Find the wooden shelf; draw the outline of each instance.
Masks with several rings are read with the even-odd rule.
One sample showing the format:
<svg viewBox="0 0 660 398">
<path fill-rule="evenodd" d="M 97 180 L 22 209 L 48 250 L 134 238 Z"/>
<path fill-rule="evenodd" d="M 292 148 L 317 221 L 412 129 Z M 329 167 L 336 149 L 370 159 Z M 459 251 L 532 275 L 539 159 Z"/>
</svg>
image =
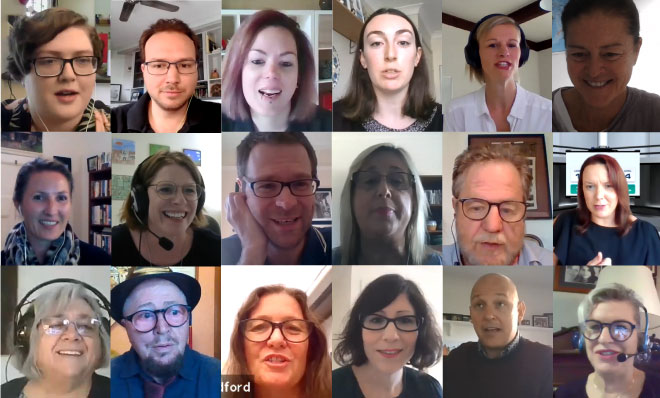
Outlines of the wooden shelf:
<svg viewBox="0 0 660 398">
<path fill-rule="evenodd" d="M 333 29 L 350 40 L 357 43 L 359 39 L 360 32 L 363 24 L 361 20 L 356 16 L 338 0 L 333 0 Z"/>
</svg>

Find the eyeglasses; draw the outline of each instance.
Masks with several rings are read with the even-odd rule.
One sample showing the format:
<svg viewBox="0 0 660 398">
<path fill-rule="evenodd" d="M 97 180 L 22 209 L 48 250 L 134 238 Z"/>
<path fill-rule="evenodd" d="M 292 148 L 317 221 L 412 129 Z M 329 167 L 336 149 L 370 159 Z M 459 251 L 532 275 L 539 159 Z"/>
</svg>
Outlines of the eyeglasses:
<svg viewBox="0 0 660 398">
<path fill-rule="evenodd" d="M 360 319 L 361 324 L 364 329 L 377 331 L 378 330 L 383 330 L 388 326 L 390 322 L 393 322 L 396 328 L 401 331 L 408 332 L 418 331 L 423 322 L 423 317 L 414 316 L 414 315 L 403 316 L 395 318 L 388 318 L 380 315 L 370 314 L 365 317 Z"/>
<path fill-rule="evenodd" d="M 81 56 L 67 59 L 52 57 L 44 57 L 36 58 L 33 62 L 36 75 L 43 77 L 53 77 L 61 75 L 62 72 L 66 63 L 70 63 L 75 74 L 81 76 L 85 76 L 93 74 L 97 71 L 98 63 L 99 59 L 94 56 Z"/>
<path fill-rule="evenodd" d="M 636 326 L 630 322 L 621 320 L 609 323 L 606 323 L 595 320 L 586 320 L 582 328 L 582 333 L 585 338 L 589 340 L 596 340 L 601 336 L 604 326 L 607 326 L 610 334 L 613 340 L 620 342 L 628 340 L 632 335 L 632 333 Z"/>
<path fill-rule="evenodd" d="M 156 327 L 158 319 L 157 314 L 162 312 L 164 321 L 171 327 L 179 327 L 189 321 L 191 308 L 189 305 L 175 304 L 163 309 L 155 310 L 141 310 L 125 317 L 124 318 L 131 322 L 136 330 L 144 333 L 152 331 Z"/>
<path fill-rule="evenodd" d="M 162 75 L 167 74 L 171 65 L 175 65 L 178 72 L 182 74 L 194 74 L 197 70 L 197 61 L 191 60 L 184 60 L 176 62 L 158 61 L 154 61 L 146 62 L 143 64 L 146 65 L 148 73 L 154 75 Z"/>
<path fill-rule="evenodd" d="M 239 325 L 241 330 L 246 339 L 253 342 L 262 342 L 270 339 L 274 330 L 279 329 L 285 340 L 294 343 L 300 343 L 308 339 L 314 327 L 312 322 L 300 319 L 295 319 L 277 323 L 262 319 L 247 319 L 240 321 Z"/>
<path fill-rule="evenodd" d="M 505 201 L 497 203 L 490 202 L 482 199 L 474 198 L 458 199 L 458 201 L 462 203 L 463 214 L 468 218 L 472 220 L 479 221 L 485 219 L 488 215 L 492 206 L 496 206 L 500 217 L 503 221 L 511 223 L 520 221 L 525 217 L 527 204 L 525 202 L 517 201 Z"/>
<path fill-rule="evenodd" d="M 99 335 L 100 322 L 98 319 L 92 318 L 81 319 L 76 321 L 55 317 L 49 317 L 42 319 L 40 323 L 41 327 L 47 335 L 51 335 L 55 336 L 60 335 L 66 331 L 71 323 L 74 325 L 77 332 L 80 336 L 87 337 L 93 337 Z"/>
<path fill-rule="evenodd" d="M 409 173 L 401 172 L 395 172 L 384 175 L 373 171 L 358 171 L 353 173 L 352 180 L 355 183 L 356 187 L 366 190 L 371 190 L 377 187 L 381 182 L 384 177 L 388 186 L 397 190 L 402 191 L 410 189 L 414 183 L 414 175 Z"/>
<path fill-rule="evenodd" d="M 186 200 L 194 201 L 200 198 L 204 189 L 204 188 L 197 184 L 176 185 L 176 184 L 168 182 L 160 182 L 160 183 L 149 185 L 156 187 L 156 192 L 159 197 L 164 200 L 169 200 L 175 197 L 177 193 L 178 188 L 181 187 L 181 190 Z"/>
<path fill-rule="evenodd" d="M 302 179 L 288 182 L 274 181 L 265 180 L 261 181 L 247 182 L 256 196 L 262 198 L 271 198 L 279 196 L 284 187 L 288 187 L 292 195 L 297 196 L 310 196 L 315 193 L 321 180 L 315 179 Z"/>
</svg>

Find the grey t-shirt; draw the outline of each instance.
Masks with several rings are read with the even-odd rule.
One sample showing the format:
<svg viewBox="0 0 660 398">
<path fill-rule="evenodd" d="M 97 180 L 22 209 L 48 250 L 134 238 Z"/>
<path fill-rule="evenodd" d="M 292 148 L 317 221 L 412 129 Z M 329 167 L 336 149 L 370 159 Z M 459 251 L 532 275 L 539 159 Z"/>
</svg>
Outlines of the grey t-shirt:
<svg viewBox="0 0 660 398">
<path fill-rule="evenodd" d="M 608 127 L 603 131 L 632 132 L 655 132 L 660 131 L 660 96 L 636 88 L 628 87 L 627 97 L 623 107 Z M 565 104 L 562 97 L 561 92 L 570 87 L 564 87 L 554 91 L 552 97 L 553 98 L 552 127 L 553 132 L 575 132 L 576 130 L 571 121 Z"/>
</svg>

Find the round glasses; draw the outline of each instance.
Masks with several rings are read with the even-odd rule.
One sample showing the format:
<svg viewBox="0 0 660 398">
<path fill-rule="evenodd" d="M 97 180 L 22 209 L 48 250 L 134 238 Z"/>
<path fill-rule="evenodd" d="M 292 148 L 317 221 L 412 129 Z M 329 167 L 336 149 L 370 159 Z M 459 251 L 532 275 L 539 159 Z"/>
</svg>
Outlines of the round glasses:
<svg viewBox="0 0 660 398">
<path fill-rule="evenodd" d="M 86 76 L 96 73 L 99 59 L 94 56 L 81 56 L 67 59 L 52 57 L 44 57 L 36 58 L 33 62 L 36 75 L 43 77 L 53 77 L 61 75 L 62 72 L 66 63 L 70 63 L 75 74 L 81 76 Z"/>
<path fill-rule="evenodd" d="M 136 330 L 144 333 L 152 331 L 156 327 L 158 320 L 157 314 L 162 312 L 165 322 L 172 327 L 179 327 L 185 324 L 189 320 L 190 316 L 191 307 L 186 305 L 179 304 L 175 304 L 163 309 L 155 310 L 141 310 L 125 317 L 124 318 L 131 322 Z"/>
<path fill-rule="evenodd" d="M 178 72 L 182 74 L 194 74 L 197 70 L 197 62 L 193 60 L 185 60 L 176 62 L 158 61 L 152 61 L 143 63 L 146 65 L 148 73 L 154 75 L 162 75 L 167 74 L 171 65 L 175 65 Z"/>
<path fill-rule="evenodd" d="M 262 342 L 269 339 L 275 329 L 279 329 L 285 340 L 294 343 L 299 343 L 308 339 L 314 327 L 313 323 L 309 321 L 298 319 L 289 320 L 277 323 L 262 319 L 248 319 L 240 321 L 239 325 L 241 330 L 246 339 L 253 342 Z"/>
<path fill-rule="evenodd" d="M 457 199 L 462 204 L 463 214 L 468 218 L 475 221 L 480 221 L 486 218 L 488 215 L 492 206 L 496 206 L 500 217 L 503 221 L 511 223 L 520 221 L 525 217 L 527 204 L 525 202 L 515 201 L 505 201 L 497 203 L 490 202 L 479 198 L 468 198 L 464 199 Z"/>
<path fill-rule="evenodd" d="M 364 329 L 377 331 L 378 330 L 383 330 L 388 326 L 390 322 L 393 322 L 396 328 L 401 331 L 408 332 L 418 331 L 423 322 L 423 317 L 419 317 L 412 315 L 396 317 L 397 318 L 388 318 L 380 315 L 372 314 L 360 319 L 361 324 Z"/>
<path fill-rule="evenodd" d="M 407 190 L 411 188 L 414 182 L 414 175 L 409 173 L 401 172 L 396 172 L 385 174 L 381 174 L 374 171 L 358 171 L 353 173 L 352 180 L 357 187 L 366 190 L 374 190 L 380 183 L 384 177 L 388 186 L 394 189 L 401 191 Z"/>
<path fill-rule="evenodd" d="M 297 196 L 312 196 L 316 191 L 320 182 L 318 179 L 302 179 L 288 182 L 274 181 L 265 180 L 261 181 L 247 182 L 256 196 L 262 198 L 273 198 L 279 196 L 284 187 L 288 187 L 292 195 Z"/>
<path fill-rule="evenodd" d="M 582 328 L 582 333 L 585 338 L 589 340 L 597 340 L 601 335 L 604 328 L 606 325 L 613 340 L 620 342 L 628 340 L 632 336 L 633 330 L 637 327 L 630 322 L 621 320 L 622 321 L 615 321 L 610 323 L 606 323 L 595 320 L 586 320 Z"/>
<path fill-rule="evenodd" d="M 93 318 L 85 318 L 74 321 L 56 317 L 48 317 L 41 320 L 40 324 L 45 334 L 55 336 L 63 334 L 68 328 L 70 324 L 74 325 L 75 329 L 80 336 L 87 337 L 91 337 L 98 336 L 101 322 L 97 319 Z"/>
<path fill-rule="evenodd" d="M 160 182 L 160 183 L 149 185 L 155 187 L 156 192 L 159 197 L 164 200 L 168 200 L 172 199 L 176 196 L 179 186 L 185 199 L 191 201 L 198 200 L 201 196 L 204 188 L 197 184 L 176 185 L 176 184 L 168 182 Z"/>
</svg>

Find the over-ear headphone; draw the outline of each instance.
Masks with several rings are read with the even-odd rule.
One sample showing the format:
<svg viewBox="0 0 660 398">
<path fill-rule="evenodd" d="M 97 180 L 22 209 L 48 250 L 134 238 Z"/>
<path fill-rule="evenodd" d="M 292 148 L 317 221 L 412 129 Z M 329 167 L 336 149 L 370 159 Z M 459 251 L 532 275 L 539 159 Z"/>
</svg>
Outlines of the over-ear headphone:
<svg viewBox="0 0 660 398">
<path fill-rule="evenodd" d="M 131 189 L 130 193 L 132 200 L 132 209 L 138 219 L 138 221 L 146 226 L 148 218 L 149 200 L 146 182 L 143 176 L 143 166 L 145 162 L 151 158 L 151 156 L 149 156 L 139 164 L 135 172 L 131 181 Z M 205 187 L 203 179 L 200 172 L 200 181 L 202 189 L 201 196 L 199 197 L 195 213 L 196 215 L 200 214 L 205 202 Z"/>
<path fill-rule="evenodd" d="M 59 283 L 66 283 L 77 284 L 82 286 L 95 295 L 98 299 L 98 305 L 109 315 L 110 313 L 110 303 L 106 297 L 98 290 L 92 286 L 84 282 L 75 279 L 67 278 L 58 278 L 40 284 L 33 288 L 22 298 L 15 308 L 14 317 L 14 324 L 13 345 L 16 352 L 20 354 L 20 358 L 25 359 L 29 351 L 30 338 L 30 334 L 35 321 L 34 300 L 28 301 L 29 297 L 36 291 L 48 285 Z M 110 321 L 108 316 L 100 318 L 101 326 L 110 336 Z M 22 307 L 27 306 L 25 313 L 22 313 Z"/>
<path fill-rule="evenodd" d="M 491 14 L 484 17 L 476 23 L 470 33 L 467 44 L 464 50 L 466 61 L 472 67 L 479 69 L 482 67 L 479 52 L 479 44 L 476 35 L 479 26 L 488 19 L 495 16 L 508 16 L 503 14 Z M 520 32 L 520 49 L 521 51 L 520 55 L 519 66 L 523 66 L 529 57 L 529 47 L 526 41 L 524 33 L 521 27 L 517 23 L 516 25 Z"/>
<path fill-rule="evenodd" d="M 645 306 L 642 306 L 641 309 L 643 309 L 645 316 L 645 325 L 641 343 L 637 347 L 638 353 L 644 353 L 648 351 L 650 343 L 649 332 L 649 319 L 648 312 Z M 584 348 L 584 337 L 581 330 L 575 333 L 579 333 L 579 337 L 578 339 L 576 348 L 581 352 Z M 575 345 L 575 339 L 573 339 L 574 347 Z"/>
</svg>

